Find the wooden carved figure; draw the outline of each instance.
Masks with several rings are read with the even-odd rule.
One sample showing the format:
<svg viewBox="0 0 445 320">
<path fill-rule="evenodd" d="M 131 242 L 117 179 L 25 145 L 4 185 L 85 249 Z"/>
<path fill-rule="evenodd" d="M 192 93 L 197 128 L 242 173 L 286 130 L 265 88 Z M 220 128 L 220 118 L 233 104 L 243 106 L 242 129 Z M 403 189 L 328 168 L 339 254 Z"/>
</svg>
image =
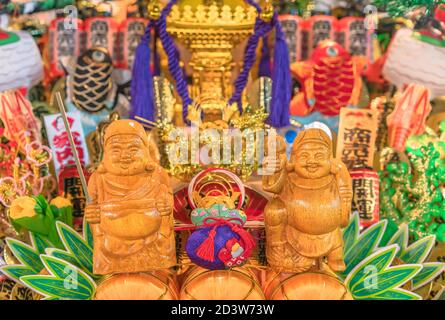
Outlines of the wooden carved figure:
<svg viewBox="0 0 445 320">
<path fill-rule="evenodd" d="M 343 258 L 343 245 L 341 228 L 347 226 L 351 207 L 352 193 L 351 179 L 346 167 L 341 161 L 333 158 L 332 143 L 331 139 L 327 133 L 321 129 L 316 128 L 304 129 L 299 133 L 294 143 L 290 161 L 288 161 L 285 154 L 284 141 L 278 141 L 277 157 L 267 157 L 264 163 L 272 169 L 273 174 L 263 176 L 263 188 L 267 191 L 277 195 L 268 204 L 265 209 L 266 236 L 267 240 L 266 253 L 269 264 L 275 270 L 279 272 L 304 272 L 314 267 L 321 267 L 320 263 L 325 257 L 329 267 L 334 271 L 341 271 L 345 269 Z"/>
<path fill-rule="evenodd" d="M 94 274 L 102 274 L 150 271 L 159 269 L 170 268 L 176 264 L 172 209 L 173 205 L 173 198 L 168 176 L 152 157 L 149 140 L 143 127 L 137 122 L 130 120 L 115 120 L 106 129 L 104 139 L 104 157 L 97 170 L 90 178 L 88 188 L 92 200 L 91 204 L 87 206 L 85 216 L 87 220 L 93 227 L 94 245 Z"/>
</svg>

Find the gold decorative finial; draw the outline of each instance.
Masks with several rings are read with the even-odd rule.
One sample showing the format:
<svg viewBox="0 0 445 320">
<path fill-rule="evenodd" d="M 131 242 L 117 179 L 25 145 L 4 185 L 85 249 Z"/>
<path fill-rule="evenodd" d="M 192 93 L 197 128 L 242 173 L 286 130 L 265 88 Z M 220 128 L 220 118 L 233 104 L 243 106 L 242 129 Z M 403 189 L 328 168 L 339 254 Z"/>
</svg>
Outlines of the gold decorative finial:
<svg viewBox="0 0 445 320">
<path fill-rule="evenodd" d="M 268 22 L 269 22 L 272 20 L 274 13 L 274 8 L 270 0 L 265 0 L 262 6 L 262 11 L 260 15 L 260 17 L 263 21 Z"/>
<path fill-rule="evenodd" d="M 229 32 L 235 27 L 240 29 L 253 27 L 257 14 L 256 9 L 252 6 L 246 9 L 241 6 L 238 6 L 233 9 L 228 5 L 224 5 L 220 7 L 215 4 L 209 5 L 211 6 L 199 5 L 195 8 L 190 5 L 185 5 L 181 8 L 180 6 L 176 5 L 173 6 L 168 17 L 170 29 L 173 27 L 190 28 L 196 29 L 199 25 L 199 29 L 205 28 L 226 27 L 230 27 Z"/>
<path fill-rule="evenodd" d="M 153 20 L 157 20 L 160 18 L 161 14 L 161 8 L 160 4 L 158 0 L 150 0 L 150 1 L 147 7 L 148 9 L 149 19 Z"/>
</svg>

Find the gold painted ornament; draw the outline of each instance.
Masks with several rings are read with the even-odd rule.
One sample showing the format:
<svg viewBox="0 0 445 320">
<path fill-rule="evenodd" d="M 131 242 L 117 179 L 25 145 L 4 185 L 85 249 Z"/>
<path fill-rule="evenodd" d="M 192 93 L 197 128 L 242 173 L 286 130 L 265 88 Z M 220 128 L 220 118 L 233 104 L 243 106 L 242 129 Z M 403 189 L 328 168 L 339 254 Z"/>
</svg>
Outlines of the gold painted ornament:
<svg viewBox="0 0 445 320">
<path fill-rule="evenodd" d="M 252 34 L 257 14 L 256 10 L 252 5 L 247 8 L 240 6 L 232 8 L 228 5 L 218 5 L 213 3 L 209 5 L 199 5 L 194 8 L 190 5 L 186 4 L 182 7 L 178 5 L 173 6 L 167 21 L 167 31 L 181 43 L 190 50 L 191 54 L 189 65 L 192 70 L 192 78 L 191 95 L 193 99 L 211 93 L 229 100 L 233 89 L 232 81 L 235 64 L 232 50 L 245 39 Z"/>
<path fill-rule="evenodd" d="M 39 295 L 34 292 L 29 288 L 22 285 L 14 281 L 3 276 L 0 276 L 0 301 L 3 300 L 38 300 L 40 299 Z"/>
</svg>

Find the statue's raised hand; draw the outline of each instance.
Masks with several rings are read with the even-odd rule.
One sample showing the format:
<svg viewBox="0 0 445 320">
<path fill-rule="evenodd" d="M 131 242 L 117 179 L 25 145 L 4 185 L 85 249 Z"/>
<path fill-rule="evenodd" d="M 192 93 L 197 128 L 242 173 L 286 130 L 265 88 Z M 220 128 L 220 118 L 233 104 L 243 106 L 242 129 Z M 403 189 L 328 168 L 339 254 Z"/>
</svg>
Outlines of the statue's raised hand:
<svg viewBox="0 0 445 320">
<path fill-rule="evenodd" d="M 272 156 L 267 156 L 269 157 L 265 157 L 263 161 L 263 171 L 267 173 L 272 174 L 277 173 L 282 171 L 284 167 L 284 162 L 282 159 Z"/>
<path fill-rule="evenodd" d="M 172 205 L 171 202 L 164 198 L 165 199 L 160 199 L 160 200 L 156 202 L 156 208 L 162 216 L 168 215 L 171 214 L 172 209 Z"/>
<path fill-rule="evenodd" d="M 85 218 L 88 223 L 93 224 L 99 224 L 100 222 L 100 213 L 101 215 L 100 205 L 92 204 L 91 205 L 87 205 L 85 211 Z"/>
</svg>

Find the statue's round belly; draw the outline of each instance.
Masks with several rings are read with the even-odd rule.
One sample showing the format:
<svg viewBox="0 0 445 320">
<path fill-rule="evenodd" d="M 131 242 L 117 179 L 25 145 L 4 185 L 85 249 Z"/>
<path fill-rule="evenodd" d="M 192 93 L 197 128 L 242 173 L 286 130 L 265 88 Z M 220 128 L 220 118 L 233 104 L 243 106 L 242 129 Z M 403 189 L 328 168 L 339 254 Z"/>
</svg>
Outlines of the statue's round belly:
<svg viewBox="0 0 445 320">
<path fill-rule="evenodd" d="M 304 199 L 297 199 L 287 202 L 288 216 L 288 225 L 302 232 L 315 235 L 322 235 L 333 231 L 340 226 L 341 220 L 341 206 L 339 197 L 332 198 L 325 198 L 323 202 L 315 200 L 322 200 L 320 199 L 312 199 L 308 198 Z"/>
<path fill-rule="evenodd" d="M 105 211 L 102 212 L 101 223 L 101 227 L 110 235 L 123 239 L 132 240 L 143 239 L 153 234 L 158 231 L 161 225 L 161 221 L 162 219 L 158 211 L 153 209 L 125 209 L 118 212 Z"/>
</svg>

